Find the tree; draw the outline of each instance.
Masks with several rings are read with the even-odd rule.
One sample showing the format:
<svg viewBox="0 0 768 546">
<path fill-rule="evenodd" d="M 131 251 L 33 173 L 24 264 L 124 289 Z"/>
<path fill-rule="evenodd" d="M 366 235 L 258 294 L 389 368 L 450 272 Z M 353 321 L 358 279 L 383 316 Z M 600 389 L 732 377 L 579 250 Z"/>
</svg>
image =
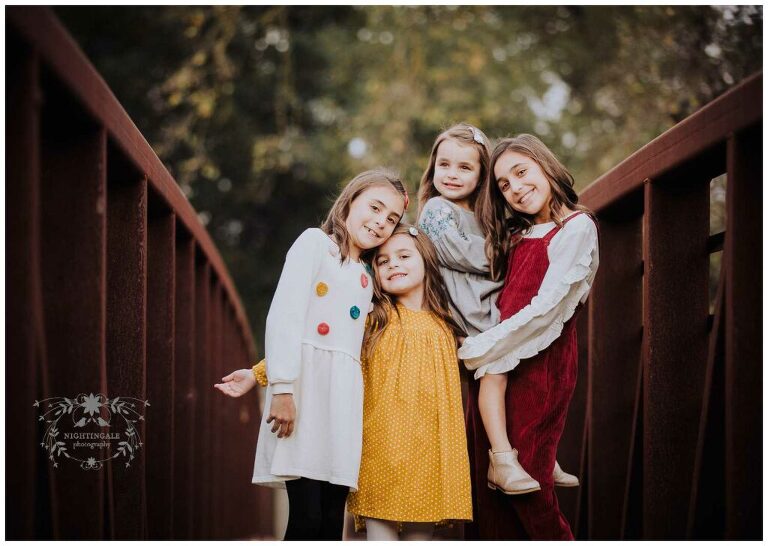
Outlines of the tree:
<svg viewBox="0 0 768 546">
<path fill-rule="evenodd" d="M 361 7 L 243 6 L 82 7 L 60 6 L 55 9 L 200 213 L 230 269 L 261 344 L 264 319 L 288 246 L 304 228 L 320 223 L 340 186 L 361 170 L 380 164 L 397 167 L 414 193 L 434 137 L 448 125 L 463 120 L 479 125 L 492 138 L 526 131 L 539 135 L 574 173 L 580 189 L 647 142 L 762 66 L 762 7 L 752 6 L 470 6 Z"/>
</svg>

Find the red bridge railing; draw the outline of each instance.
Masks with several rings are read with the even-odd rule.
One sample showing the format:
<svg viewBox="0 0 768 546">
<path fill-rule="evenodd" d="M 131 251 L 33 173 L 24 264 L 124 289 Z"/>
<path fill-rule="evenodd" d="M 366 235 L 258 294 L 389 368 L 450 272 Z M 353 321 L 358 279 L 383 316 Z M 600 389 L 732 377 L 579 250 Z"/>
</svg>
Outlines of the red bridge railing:
<svg viewBox="0 0 768 546">
<path fill-rule="evenodd" d="M 582 487 L 558 494 L 579 538 L 673 539 L 696 538 L 760 539 L 762 535 L 762 161 L 762 75 L 758 73 L 649 143 L 581 192 L 581 202 L 596 211 L 600 222 L 601 263 L 587 310 L 580 319 L 581 359 L 580 378 L 559 455 L 569 468 L 580 469 Z M 726 174 L 725 232 L 710 233 L 710 180 Z M 710 254 L 721 253 L 721 268 L 712 312 L 709 299 Z"/>
<path fill-rule="evenodd" d="M 7 8 L 6 219 L 6 526 L 8 539 L 239 538 L 272 534 L 272 495 L 249 484 L 259 415 L 252 400 L 214 404 L 212 384 L 227 370 L 248 365 L 255 355 L 249 326 L 233 284 L 211 240 L 176 184 L 82 52 L 46 8 Z M 762 534 L 762 220 L 762 75 L 752 77 L 645 146 L 582 192 L 582 201 L 599 215 L 601 234 L 601 264 L 587 311 L 581 314 L 581 375 L 559 454 L 565 468 L 578 469 L 583 486 L 557 494 L 579 538 L 760 538 Z M 33 401 L 87 392 L 147 399 L 152 403 L 138 429 L 144 444 L 129 469 L 121 463 L 86 472 L 74 465 L 53 466 L 40 446 L 43 430 Z M 726 231 L 710 234 L 710 180 L 727 174 Z M 711 253 L 723 253 L 712 313 L 708 296 Z"/>
<path fill-rule="evenodd" d="M 260 413 L 252 398 L 215 404 L 213 384 L 229 369 L 248 366 L 255 356 L 250 327 L 233 284 L 212 241 L 174 181 L 91 64 L 48 9 L 11 7 L 7 9 L 6 241 L 6 532 L 9 539 L 161 539 L 242 538 L 272 534 L 272 495 L 249 483 Z M 65 460 L 55 467 L 41 445 L 44 432 L 34 401 L 54 397 L 76 397 L 81 392 L 148 400 L 150 404 L 137 428 L 143 444 L 128 468 L 116 459 L 97 470 L 85 470 Z"/>
</svg>

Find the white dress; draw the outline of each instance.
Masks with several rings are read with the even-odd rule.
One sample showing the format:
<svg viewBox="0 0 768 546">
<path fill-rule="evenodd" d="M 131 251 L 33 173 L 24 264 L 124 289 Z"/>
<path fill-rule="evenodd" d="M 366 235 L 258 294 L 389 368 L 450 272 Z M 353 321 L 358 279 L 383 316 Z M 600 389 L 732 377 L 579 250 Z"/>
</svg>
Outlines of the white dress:
<svg viewBox="0 0 768 546">
<path fill-rule="evenodd" d="M 531 358 L 545 349 L 559 337 L 564 325 L 573 315 L 578 305 L 586 302 L 599 265 L 598 231 L 594 222 L 587 214 L 578 214 L 553 236 L 547 248 L 549 266 L 537 294 L 527 306 L 492 328 L 480 334 L 466 339 L 458 352 L 467 369 L 475 371 L 474 377 L 478 379 L 487 373 L 500 374 L 514 369 L 522 359 Z M 542 238 L 556 226 L 555 221 L 534 225 L 524 238 Z"/>
<path fill-rule="evenodd" d="M 265 409 L 259 432 L 252 482 L 272 487 L 284 487 L 284 481 L 303 477 L 348 486 L 356 491 L 362 444 L 363 382 L 360 364 L 360 356 L 366 317 L 371 305 L 373 282 L 364 265 L 350 260 L 340 263 L 338 246 L 321 229 L 313 228 L 303 232 L 290 249 L 267 317 L 265 339 L 268 385 L 266 392 Z M 266 421 L 273 394 L 293 393 L 297 412 L 293 433 L 288 438 L 278 438 Z"/>
</svg>

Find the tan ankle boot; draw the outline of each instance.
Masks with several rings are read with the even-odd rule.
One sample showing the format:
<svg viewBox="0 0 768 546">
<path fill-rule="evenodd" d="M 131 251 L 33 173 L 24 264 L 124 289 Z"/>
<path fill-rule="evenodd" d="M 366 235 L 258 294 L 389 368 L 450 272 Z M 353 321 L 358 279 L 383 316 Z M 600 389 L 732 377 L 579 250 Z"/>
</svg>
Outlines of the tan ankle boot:
<svg viewBox="0 0 768 546">
<path fill-rule="evenodd" d="M 562 470 L 558 462 L 556 461 L 554 470 L 553 471 L 553 478 L 555 486 L 566 487 L 575 487 L 579 486 L 579 481 L 577 477 Z"/>
<path fill-rule="evenodd" d="M 489 451 L 488 487 L 493 490 L 499 489 L 504 493 L 508 495 L 514 495 L 532 492 L 540 489 L 540 484 L 527 473 L 518 462 L 518 452 L 513 447 L 512 451 L 498 452 Z"/>
</svg>

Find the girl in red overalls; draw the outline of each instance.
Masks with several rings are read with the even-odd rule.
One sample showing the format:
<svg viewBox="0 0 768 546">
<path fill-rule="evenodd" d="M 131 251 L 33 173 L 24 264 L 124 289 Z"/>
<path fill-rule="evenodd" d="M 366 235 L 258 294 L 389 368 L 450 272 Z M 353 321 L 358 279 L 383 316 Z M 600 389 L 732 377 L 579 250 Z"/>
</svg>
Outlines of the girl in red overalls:
<svg viewBox="0 0 768 546">
<path fill-rule="evenodd" d="M 577 345 L 574 315 L 586 299 L 598 265 L 597 228 L 590 212 L 578 204 L 572 176 L 540 140 L 526 134 L 500 141 L 491 156 L 490 181 L 477 205 L 478 218 L 487 234 L 486 249 L 493 277 L 506 279 L 498 301 L 502 321 L 498 326 L 466 340 L 458 354 L 479 381 L 471 382 L 467 410 L 467 430 L 472 468 L 475 522 L 466 528 L 465 538 L 495 539 L 512 538 L 549 539 L 573 539 L 570 526 L 560 511 L 553 487 L 558 479 L 556 454 L 577 377 Z M 516 459 L 541 486 L 530 493 L 519 495 L 506 485 L 516 483 Z"/>
</svg>

